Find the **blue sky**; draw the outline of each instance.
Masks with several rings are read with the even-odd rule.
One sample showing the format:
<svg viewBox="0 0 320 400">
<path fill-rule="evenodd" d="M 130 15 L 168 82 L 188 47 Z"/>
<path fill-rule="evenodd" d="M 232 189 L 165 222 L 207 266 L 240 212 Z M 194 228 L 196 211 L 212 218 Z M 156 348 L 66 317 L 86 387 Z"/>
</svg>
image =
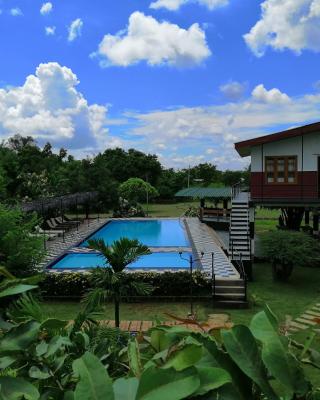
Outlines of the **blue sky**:
<svg viewBox="0 0 320 400">
<path fill-rule="evenodd" d="M 233 148 L 233 142 L 319 120 L 320 86 L 320 0 L 152 0 L 92 1 L 74 0 L 49 2 L 33 0 L 0 0 L 0 139 L 4 140 L 15 133 L 33 136 L 42 144 L 49 140 L 56 148 L 63 146 L 78 157 L 96 154 L 108 147 L 136 148 L 148 152 L 156 153 L 165 165 L 179 168 L 205 161 L 216 163 L 220 168 L 241 168 L 249 161 L 239 159 Z"/>
</svg>

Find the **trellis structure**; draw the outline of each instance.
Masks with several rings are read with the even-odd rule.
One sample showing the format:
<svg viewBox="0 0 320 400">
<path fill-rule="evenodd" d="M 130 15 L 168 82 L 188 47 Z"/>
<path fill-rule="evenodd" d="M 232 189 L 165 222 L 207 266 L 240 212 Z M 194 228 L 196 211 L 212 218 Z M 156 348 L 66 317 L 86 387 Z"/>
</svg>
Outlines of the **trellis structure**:
<svg viewBox="0 0 320 400">
<path fill-rule="evenodd" d="M 21 204 L 21 209 L 25 212 L 30 212 L 34 211 L 43 214 L 49 210 L 56 209 L 60 209 L 60 210 L 72 207 L 72 206 L 76 207 L 79 205 L 88 205 L 91 201 L 96 199 L 98 195 L 98 192 L 81 192 L 72 194 L 55 197 L 51 197 L 35 200 L 31 202 Z"/>
</svg>

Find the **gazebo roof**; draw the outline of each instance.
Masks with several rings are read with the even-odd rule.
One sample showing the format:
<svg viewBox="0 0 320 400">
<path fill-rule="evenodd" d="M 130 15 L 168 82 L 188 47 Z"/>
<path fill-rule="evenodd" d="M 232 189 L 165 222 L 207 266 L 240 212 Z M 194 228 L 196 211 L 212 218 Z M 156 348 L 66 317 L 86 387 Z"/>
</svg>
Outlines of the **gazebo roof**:
<svg viewBox="0 0 320 400">
<path fill-rule="evenodd" d="M 226 199 L 231 199 L 231 187 L 211 188 L 197 187 L 193 187 L 191 188 L 186 188 L 179 191 L 175 194 L 175 197 L 182 197 L 203 198 Z"/>
<path fill-rule="evenodd" d="M 96 192 L 80 192 L 82 193 L 77 193 L 55 197 L 51 197 L 35 200 L 31 202 L 21 204 L 21 209 L 26 212 L 36 211 L 38 212 L 42 212 L 46 211 L 50 209 L 56 209 L 62 207 L 62 208 L 67 207 L 78 204 L 84 204 L 93 199 L 97 197 L 98 193 Z"/>
</svg>

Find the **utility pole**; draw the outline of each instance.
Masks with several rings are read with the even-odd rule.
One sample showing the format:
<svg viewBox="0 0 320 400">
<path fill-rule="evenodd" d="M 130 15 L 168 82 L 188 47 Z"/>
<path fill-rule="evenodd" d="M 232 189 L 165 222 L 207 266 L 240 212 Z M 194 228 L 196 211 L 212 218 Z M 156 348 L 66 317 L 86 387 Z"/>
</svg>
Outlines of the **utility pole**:
<svg viewBox="0 0 320 400">
<path fill-rule="evenodd" d="M 189 189 L 190 185 L 190 166 L 189 164 L 188 173 L 188 184 L 187 186 Z"/>
<path fill-rule="evenodd" d="M 149 201 L 148 186 L 148 174 L 146 174 L 146 184 L 147 182 L 146 189 L 146 198 L 147 206 L 146 215 L 148 218 L 149 206 Z"/>
</svg>

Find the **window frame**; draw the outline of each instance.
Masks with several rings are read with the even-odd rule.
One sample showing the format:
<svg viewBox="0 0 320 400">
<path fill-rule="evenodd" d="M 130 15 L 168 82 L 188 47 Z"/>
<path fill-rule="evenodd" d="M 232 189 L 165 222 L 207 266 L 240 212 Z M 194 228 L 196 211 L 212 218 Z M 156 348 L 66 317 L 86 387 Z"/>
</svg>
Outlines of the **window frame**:
<svg viewBox="0 0 320 400">
<path fill-rule="evenodd" d="M 265 156 L 265 174 L 264 172 L 265 180 L 265 184 L 268 185 L 297 185 L 298 183 L 298 157 L 295 155 L 289 155 L 287 156 Z M 278 176 L 278 172 L 277 168 L 278 162 L 279 159 L 284 160 L 284 182 L 277 182 L 276 180 Z M 273 166 L 274 170 L 273 172 L 274 182 L 268 182 L 268 172 L 267 168 L 268 162 L 269 160 L 273 160 Z M 289 159 L 294 159 L 295 161 L 295 171 L 289 171 Z M 288 182 L 288 173 L 290 172 L 294 172 L 294 181 L 292 182 Z"/>
</svg>

